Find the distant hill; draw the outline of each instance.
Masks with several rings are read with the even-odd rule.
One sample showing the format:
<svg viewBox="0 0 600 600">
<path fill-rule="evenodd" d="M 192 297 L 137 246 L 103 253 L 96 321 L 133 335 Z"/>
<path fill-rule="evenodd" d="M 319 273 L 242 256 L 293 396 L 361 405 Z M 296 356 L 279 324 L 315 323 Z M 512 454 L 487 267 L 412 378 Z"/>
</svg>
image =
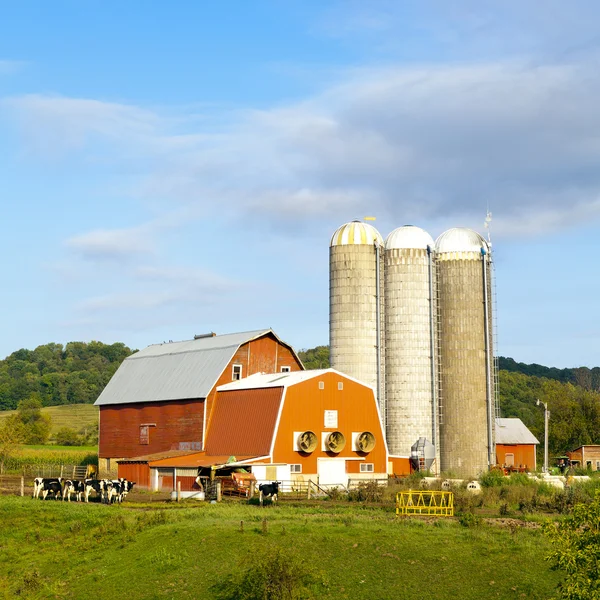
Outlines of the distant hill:
<svg viewBox="0 0 600 600">
<path fill-rule="evenodd" d="M 65 345 L 52 343 L 40 346 L 33 350 L 22 349 L 15 352 L 0 362 L 0 410 L 11 410 L 16 408 L 19 401 L 32 396 L 38 397 L 44 406 L 53 406 L 69 404 L 90 404 L 95 401 L 123 360 L 134 352 L 122 343 L 107 345 L 96 341 L 88 343 L 72 342 Z"/>
</svg>

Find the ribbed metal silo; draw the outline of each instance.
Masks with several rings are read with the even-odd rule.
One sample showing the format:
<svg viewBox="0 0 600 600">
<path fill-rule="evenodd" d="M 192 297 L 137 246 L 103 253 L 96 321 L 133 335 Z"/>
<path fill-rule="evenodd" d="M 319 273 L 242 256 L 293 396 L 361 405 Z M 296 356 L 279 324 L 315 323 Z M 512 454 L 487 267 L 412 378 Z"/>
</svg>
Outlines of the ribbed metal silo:
<svg viewBox="0 0 600 600">
<path fill-rule="evenodd" d="M 331 238 L 330 247 L 330 359 L 332 367 L 374 387 L 378 397 L 382 418 L 385 414 L 384 387 L 384 364 L 385 356 L 383 344 L 384 309 L 383 284 L 384 265 L 383 260 L 383 238 L 373 226 L 359 221 L 355 221 L 339 227 Z"/>
<path fill-rule="evenodd" d="M 436 240 L 436 255 L 439 313 L 440 375 L 440 418 L 441 470 L 453 472 L 460 477 L 477 476 L 495 462 L 492 348 L 491 258 L 487 242 L 478 233 L 466 228 L 453 228 L 444 233 Z"/>
<path fill-rule="evenodd" d="M 421 228 L 413 226 L 404 226 L 396 229 L 387 238 L 385 244 L 385 294 L 386 400 L 387 413 L 386 422 L 386 434 L 390 455 L 410 456 L 412 446 L 421 438 L 425 438 L 436 447 L 437 464 L 432 468 L 439 471 L 439 445 L 437 437 L 437 371 L 436 367 L 437 317 L 435 290 L 434 242 L 430 235 Z"/>
</svg>

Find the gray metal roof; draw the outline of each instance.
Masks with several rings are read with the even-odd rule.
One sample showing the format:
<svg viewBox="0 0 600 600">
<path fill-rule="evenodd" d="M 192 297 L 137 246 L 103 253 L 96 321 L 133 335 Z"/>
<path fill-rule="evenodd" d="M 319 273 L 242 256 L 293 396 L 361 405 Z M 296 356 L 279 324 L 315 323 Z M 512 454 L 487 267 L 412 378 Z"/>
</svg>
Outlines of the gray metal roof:
<svg viewBox="0 0 600 600">
<path fill-rule="evenodd" d="M 496 418 L 496 424 L 495 435 L 497 444 L 538 444 L 540 443 L 520 419 L 516 418 Z"/>
<path fill-rule="evenodd" d="M 97 405 L 126 404 L 132 403 L 155 402 L 168 400 L 205 398 L 213 387 L 221 374 L 242 344 L 266 334 L 272 333 L 281 342 L 271 329 L 262 329 L 253 331 L 200 338 L 193 340 L 152 345 L 126 358 L 94 404 Z"/>
</svg>

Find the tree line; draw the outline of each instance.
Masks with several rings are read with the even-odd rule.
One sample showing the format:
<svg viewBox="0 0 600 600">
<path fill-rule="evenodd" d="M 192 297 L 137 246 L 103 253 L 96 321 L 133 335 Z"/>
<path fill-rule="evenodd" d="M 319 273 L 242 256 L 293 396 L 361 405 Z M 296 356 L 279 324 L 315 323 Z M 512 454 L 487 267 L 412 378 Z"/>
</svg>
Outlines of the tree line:
<svg viewBox="0 0 600 600">
<path fill-rule="evenodd" d="M 134 352 L 122 343 L 116 343 L 109 345 L 96 341 L 88 343 L 80 342 L 70 342 L 65 345 L 54 343 L 39 346 L 34 350 L 20 349 L 0 362 L 0 410 L 15 410 L 21 401 L 31 398 L 39 400 L 43 406 L 54 406 L 68 404 L 94 403 L 123 360 Z"/>
</svg>

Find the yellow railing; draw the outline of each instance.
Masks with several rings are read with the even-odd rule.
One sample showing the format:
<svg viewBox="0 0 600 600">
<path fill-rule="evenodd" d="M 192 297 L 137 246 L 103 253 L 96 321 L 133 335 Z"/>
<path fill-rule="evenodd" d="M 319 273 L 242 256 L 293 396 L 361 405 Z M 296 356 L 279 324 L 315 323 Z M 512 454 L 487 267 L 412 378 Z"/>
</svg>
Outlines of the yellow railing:
<svg viewBox="0 0 600 600">
<path fill-rule="evenodd" d="M 405 492 L 398 492 L 396 495 L 396 515 L 418 515 L 441 516 L 454 516 L 454 497 L 453 492 L 445 491 L 416 491 L 410 490 Z"/>
</svg>

